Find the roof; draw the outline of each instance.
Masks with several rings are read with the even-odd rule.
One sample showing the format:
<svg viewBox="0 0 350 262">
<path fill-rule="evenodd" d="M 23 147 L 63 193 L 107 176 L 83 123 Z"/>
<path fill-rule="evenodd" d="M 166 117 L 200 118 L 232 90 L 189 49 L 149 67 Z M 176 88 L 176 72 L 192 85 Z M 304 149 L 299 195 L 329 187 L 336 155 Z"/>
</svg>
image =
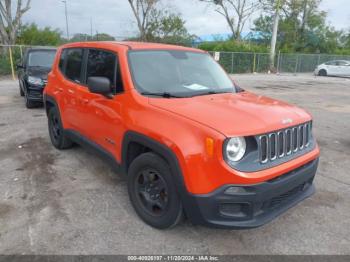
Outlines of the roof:
<svg viewBox="0 0 350 262">
<path fill-rule="evenodd" d="M 193 48 L 174 45 L 156 43 L 142 42 L 136 42 L 124 41 L 120 42 L 114 41 L 95 41 L 93 42 L 78 42 L 66 44 L 62 46 L 67 48 L 70 47 L 92 47 L 109 48 L 118 46 L 122 46 L 132 50 L 170 50 L 180 50 L 187 51 L 204 52 L 204 51 L 197 49 Z"/>
<path fill-rule="evenodd" d="M 36 46 L 34 47 L 26 47 L 26 50 L 31 51 L 56 51 L 57 49 L 58 48 L 52 47 L 48 47 L 42 46 L 40 47 Z"/>
</svg>

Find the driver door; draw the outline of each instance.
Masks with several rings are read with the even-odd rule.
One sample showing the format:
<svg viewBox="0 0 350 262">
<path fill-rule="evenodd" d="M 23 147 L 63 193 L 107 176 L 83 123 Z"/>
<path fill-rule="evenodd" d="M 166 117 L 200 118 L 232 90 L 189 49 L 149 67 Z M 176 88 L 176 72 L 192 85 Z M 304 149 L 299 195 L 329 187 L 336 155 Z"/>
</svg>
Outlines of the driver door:
<svg viewBox="0 0 350 262">
<path fill-rule="evenodd" d="M 117 56 L 114 52 L 97 49 L 89 49 L 85 59 L 85 71 L 86 73 L 84 82 L 87 83 L 87 79 L 90 77 L 105 77 L 110 80 L 114 96 L 113 98 L 109 98 L 102 95 L 90 92 L 87 86 L 79 95 L 80 97 L 79 114 L 86 120 L 82 124 L 88 138 L 110 153 L 115 155 L 118 143 L 121 139 L 120 134 L 122 121 L 120 113 L 121 105 L 118 94 L 122 91 L 122 82 L 116 79 L 122 80 L 118 69 L 118 61 Z"/>
</svg>

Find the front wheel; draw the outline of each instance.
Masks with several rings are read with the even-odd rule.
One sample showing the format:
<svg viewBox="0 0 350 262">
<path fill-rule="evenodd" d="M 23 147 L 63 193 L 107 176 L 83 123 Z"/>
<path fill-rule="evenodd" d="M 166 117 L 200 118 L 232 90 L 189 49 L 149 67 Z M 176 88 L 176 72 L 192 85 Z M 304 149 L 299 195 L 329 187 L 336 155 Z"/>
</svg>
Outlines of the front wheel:
<svg viewBox="0 0 350 262">
<path fill-rule="evenodd" d="M 323 69 L 320 70 L 318 75 L 321 76 L 327 76 L 327 71 Z"/>
<path fill-rule="evenodd" d="M 35 102 L 29 99 L 31 98 L 28 97 L 28 93 L 26 91 L 24 94 L 26 108 L 30 109 L 35 108 L 37 104 L 35 103 L 37 102 Z"/>
<path fill-rule="evenodd" d="M 20 96 L 22 96 L 23 98 L 24 94 L 23 89 L 22 89 L 20 81 L 19 82 L 19 90 Z"/>
<path fill-rule="evenodd" d="M 128 173 L 128 191 L 131 202 L 135 210 L 142 220 L 151 226 L 156 228 L 163 229 L 170 228 L 178 224 L 181 220 L 183 216 L 183 210 L 181 201 L 176 190 L 169 165 L 159 156 L 151 152 L 147 152 L 137 157 L 131 164 Z"/>
</svg>

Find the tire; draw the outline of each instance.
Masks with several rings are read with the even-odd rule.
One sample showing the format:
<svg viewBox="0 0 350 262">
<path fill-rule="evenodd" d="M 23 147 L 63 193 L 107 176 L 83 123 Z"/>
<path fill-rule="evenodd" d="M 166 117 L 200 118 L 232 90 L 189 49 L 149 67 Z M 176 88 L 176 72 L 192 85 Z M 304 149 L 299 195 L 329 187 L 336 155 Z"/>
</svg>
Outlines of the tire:
<svg viewBox="0 0 350 262">
<path fill-rule="evenodd" d="M 49 111 L 48 116 L 48 126 L 50 138 L 52 143 L 54 147 L 60 150 L 71 148 L 73 145 L 73 143 L 65 134 L 64 128 L 63 128 L 61 120 L 60 115 L 56 107 L 52 107 Z"/>
<path fill-rule="evenodd" d="M 28 98 L 28 94 L 26 93 L 24 93 L 25 101 L 26 108 L 31 109 L 36 107 L 37 106 L 36 102 L 33 101 Z"/>
<path fill-rule="evenodd" d="M 321 69 L 318 74 L 320 76 L 327 76 L 327 71 L 325 69 Z"/>
<path fill-rule="evenodd" d="M 21 86 L 20 80 L 19 82 L 19 86 L 20 96 L 24 97 L 23 96 L 25 95 Z"/>
<path fill-rule="evenodd" d="M 169 165 L 159 156 L 151 152 L 150 152 L 139 155 L 130 165 L 128 173 L 128 190 L 130 200 L 136 212 L 144 222 L 153 227 L 160 229 L 166 229 L 176 226 L 183 219 L 183 209 L 181 201 L 176 190 L 175 184 L 173 180 Z"/>
</svg>

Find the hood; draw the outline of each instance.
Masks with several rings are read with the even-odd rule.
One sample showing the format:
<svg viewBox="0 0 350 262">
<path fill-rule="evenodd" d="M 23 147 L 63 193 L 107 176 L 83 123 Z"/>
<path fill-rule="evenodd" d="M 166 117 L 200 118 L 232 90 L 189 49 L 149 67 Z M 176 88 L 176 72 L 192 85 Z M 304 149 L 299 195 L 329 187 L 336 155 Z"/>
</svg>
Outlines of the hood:
<svg viewBox="0 0 350 262">
<path fill-rule="evenodd" d="M 182 116 L 207 126 L 216 130 L 226 136 L 245 136 L 262 134 L 296 125 L 311 120 L 311 116 L 303 110 L 295 106 L 263 96 L 259 96 L 248 92 L 243 92 L 239 93 L 233 93 L 198 96 L 190 98 L 169 99 L 149 98 L 149 103 L 154 106 Z"/>
<path fill-rule="evenodd" d="M 51 70 L 51 68 L 43 67 L 28 67 L 27 69 L 27 73 L 30 77 L 31 76 L 40 78 L 44 80 L 47 80 L 47 76 L 48 74 Z"/>
</svg>

